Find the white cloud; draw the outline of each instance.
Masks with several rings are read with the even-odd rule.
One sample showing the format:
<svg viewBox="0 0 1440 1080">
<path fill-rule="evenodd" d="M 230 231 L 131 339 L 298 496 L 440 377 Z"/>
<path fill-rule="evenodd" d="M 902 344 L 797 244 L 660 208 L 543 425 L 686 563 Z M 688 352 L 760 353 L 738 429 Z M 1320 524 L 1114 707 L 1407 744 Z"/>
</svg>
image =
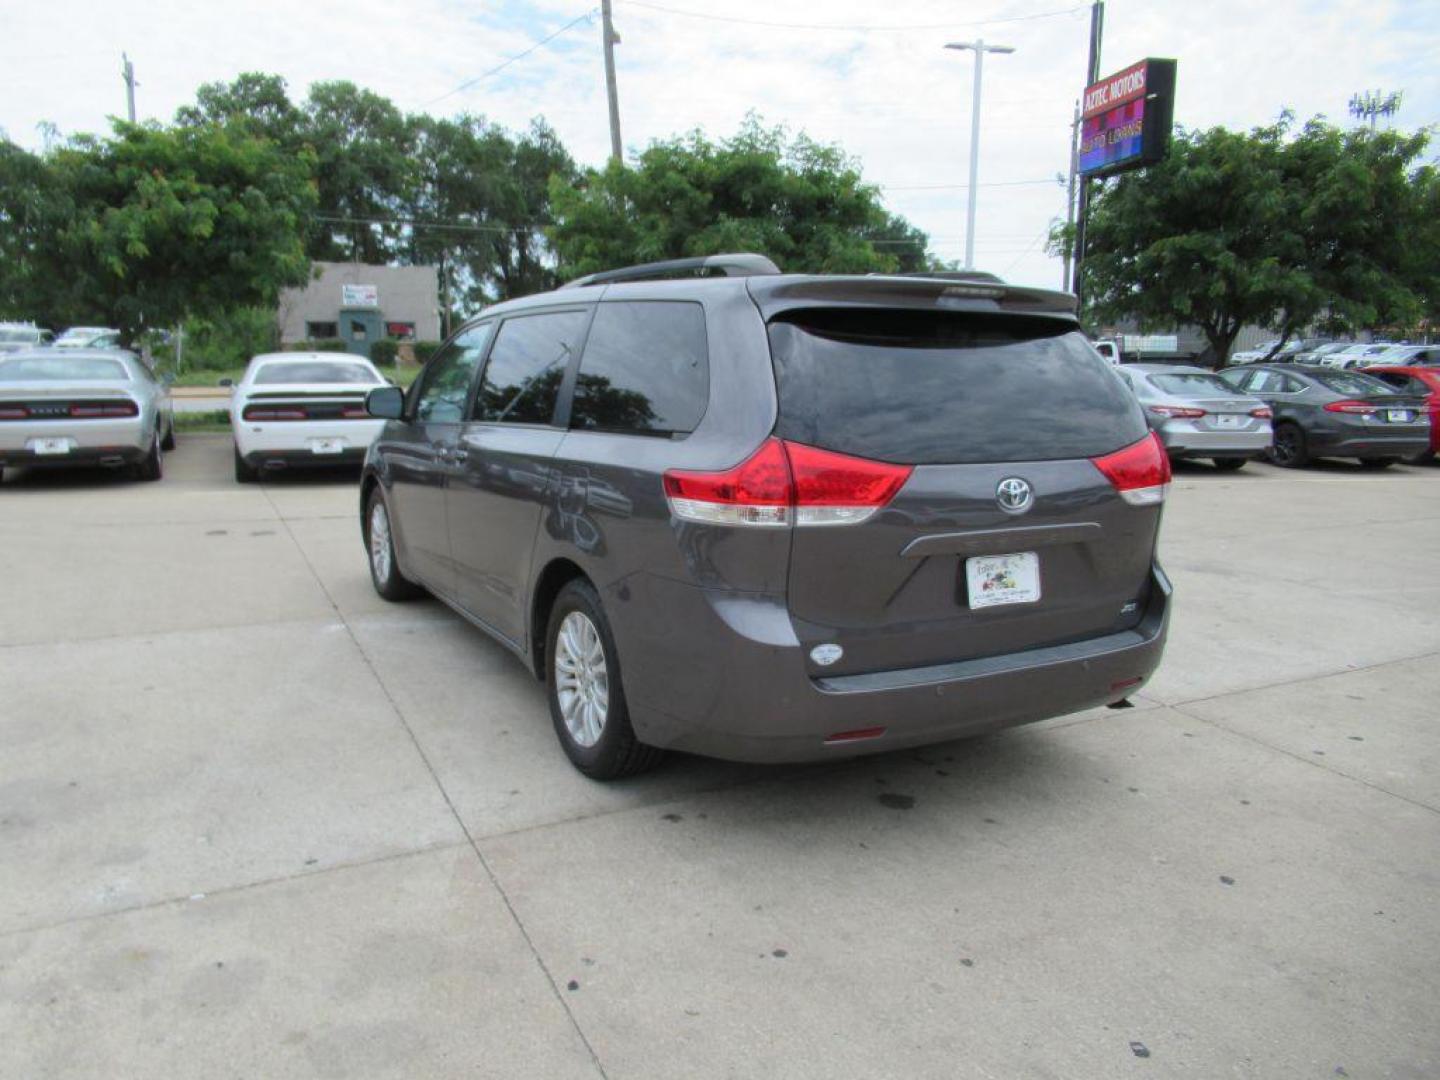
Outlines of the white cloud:
<svg viewBox="0 0 1440 1080">
<path fill-rule="evenodd" d="M 889 185 L 887 203 L 933 235 L 937 252 L 953 258 L 963 253 L 972 56 L 942 49 L 946 41 L 980 36 L 1017 47 L 1016 54 L 986 59 L 981 184 L 1043 180 L 1067 169 L 1070 111 L 1083 82 L 1089 7 L 1071 0 L 896 0 L 881 7 L 858 0 L 732 0 L 722 7 L 699 0 L 653 0 L 660 7 L 766 22 L 851 25 L 946 24 L 949 29 L 872 32 L 795 30 L 687 17 L 615 0 L 622 130 L 629 149 L 698 126 L 717 136 L 732 133 L 747 110 L 841 145 L 863 161 L 867 178 Z M 66 133 L 99 129 L 125 106 L 119 52 L 126 49 L 137 66 L 141 117 L 168 118 L 201 84 L 252 70 L 279 72 L 299 98 L 313 80 L 350 78 L 414 112 L 596 6 L 584 0 L 475 5 L 472 0 L 234 0 L 230 3 L 114 0 L 0 0 L 0 25 L 7 26 L 6 69 L 0 76 L 0 126 L 24 145 L 38 145 L 37 122 L 52 120 Z M 1207 0 L 1109 0 L 1102 69 L 1111 71 L 1146 55 L 1179 59 L 1177 121 L 1190 127 L 1268 123 L 1284 107 L 1343 120 L 1349 95 L 1367 87 L 1406 90 L 1403 127 L 1440 120 L 1440 7 L 1420 0 Z M 431 105 L 437 114 L 471 110 L 516 128 L 543 114 L 582 161 L 599 164 L 609 152 L 598 16 L 472 88 Z M 1044 231 L 1065 206 L 1058 184 L 982 187 L 976 261 L 1020 281 L 1058 285 L 1059 265 L 1042 253 Z M 1079 8 L 1065 14 L 978 26 L 960 24 Z"/>
</svg>

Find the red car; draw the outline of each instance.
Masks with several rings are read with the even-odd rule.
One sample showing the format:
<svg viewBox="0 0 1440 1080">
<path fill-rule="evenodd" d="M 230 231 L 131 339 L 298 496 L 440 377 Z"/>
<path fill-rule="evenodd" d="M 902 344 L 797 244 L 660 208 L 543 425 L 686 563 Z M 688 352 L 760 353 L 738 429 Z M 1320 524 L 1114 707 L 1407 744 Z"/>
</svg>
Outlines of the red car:
<svg viewBox="0 0 1440 1080">
<path fill-rule="evenodd" d="M 1365 373 L 1380 379 L 1388 384 L 1405 393 L 1425 395 L 1431 426 L 1429 450 L 1409 460 L 1413 464 L 1421 464 L 1433 459 L 1440 450 L 1440 401 L 1440 367 L 1369 366 L 1362 369 Z"/>
</svg>

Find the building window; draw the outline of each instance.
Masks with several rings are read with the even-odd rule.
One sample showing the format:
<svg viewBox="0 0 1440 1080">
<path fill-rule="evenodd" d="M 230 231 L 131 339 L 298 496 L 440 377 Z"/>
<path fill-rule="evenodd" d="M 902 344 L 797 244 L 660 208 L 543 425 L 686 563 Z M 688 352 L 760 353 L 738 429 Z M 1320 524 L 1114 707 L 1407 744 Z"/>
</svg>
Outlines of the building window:
<svg viewBox="0 0 1440 1080">
<path fill-rule="evenodd" d="M 323 339 L 335 339 L 338 335 L 338 327 L 336 322 L 307 321 L 306 326 L 306 337 L 312 340 Z"/>
</svg>

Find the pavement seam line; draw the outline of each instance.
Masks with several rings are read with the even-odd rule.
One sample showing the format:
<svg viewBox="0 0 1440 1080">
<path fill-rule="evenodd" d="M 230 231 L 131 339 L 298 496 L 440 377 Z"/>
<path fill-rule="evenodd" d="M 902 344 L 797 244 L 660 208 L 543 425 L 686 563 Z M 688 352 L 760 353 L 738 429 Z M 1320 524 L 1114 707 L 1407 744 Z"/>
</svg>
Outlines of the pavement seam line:
<svg viewBox="0 0 1440 1080">
<path fill-rule="evenodd" d="M 306 615 L 293 618 L 272 619 L 267 621 L 179 628 L 155 631 L 138 631 L 82 637 L 14 642 L 0 642 L 0 651 L 96 644 L 124 640 L 161 638 L 201 633 L 242 631 L 275 627 L 287 627 L 310 623 L 339 627 L 345 625 L 343 618 L 339 621 L 322 615 Z M 412 619 L 412 623 L 431 623 L 442 626 L 451 620 L 443 611 L 440 616 L 432 619 Z"/>
<path fill-rule="evenodd" d="M 193 902 L 196 895 L 208 900 L 267 886 L 282 885 L 293 881 L 319 877 L 335 872 L 364 868 L 392 861 L 465 847 L 467 843 L 462 839 L 382 854 L 371 858 L 348 861 L 282 875 L 206 890 L 202 893 L 168 897 L 120 908 L 77 915 L 44 923 L 0 930 L 0 940 L 22 935 L 56 929 L 75 924 L 144 912 Z"/>
<path fill-rule="evenodd" d="M 407 736 L 445 803 L 462 835 L 507 911 L 572 1028 L 589 1055 L 596 1071 L 603 1080 L 610 1079 L 593 1045 L 580 1024 L 508 894 L 469 830 L 403 711 L 382 678 L 372 659 L 334 599 L 278 507 L 270 500 L 289 537 L 319 586 Z"/>
<path fill-rule="evenodd" d="M 1434 814 L 1440 815 L 1440 806 L 1434 806 L 1406 795 L 1393 791 L 1367 779 L 1339 769 L 1327 762 L 1322 762 L 1251 734 L 1231 727 L 1220 721 L 1197 715 L 1181 708 L 1172 706 L 1171 711 L 1193 720 L 1288 757 L 1342 779 L 1357 783 L 1383 795 L 1390 797 Z"/>
<path fill-rule="evenodd" d="M 1155 695 L 1150 699 L 1170 708 L 1208 703 L 1243 694 L 1255 693 L 1297 685 L 1309 682 L 1376 670 L 1390 666 L 1440 657 L 1440 650 L 1431 649 L 1418 654 L 1378 661 L 1374 663 L 1308 675 L 1242 688 L 1171 702 L 1165 701 Z"/>
</svg>

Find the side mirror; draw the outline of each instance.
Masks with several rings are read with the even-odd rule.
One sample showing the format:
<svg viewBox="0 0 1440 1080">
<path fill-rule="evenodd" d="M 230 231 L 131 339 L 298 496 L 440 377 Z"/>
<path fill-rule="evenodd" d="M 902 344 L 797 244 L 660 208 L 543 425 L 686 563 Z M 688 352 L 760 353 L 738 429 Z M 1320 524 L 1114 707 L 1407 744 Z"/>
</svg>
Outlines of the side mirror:
<svg viewBox="0 0 1440 1080">
<path fill-rule="evenodd" d="M 217 385 L 221 387 L 233 387 L 234 383 L 231 378 L 226 377 L 219 379 Z"/>
<path fill-rule="evenodd" d="M 386 386 L 369 391 L 366 400 L 366 410 L 371 417 L 383 419 L 401 419 L 404 411 L 404 393 L 400 388 L 393 386 Z"/>
</svg>

